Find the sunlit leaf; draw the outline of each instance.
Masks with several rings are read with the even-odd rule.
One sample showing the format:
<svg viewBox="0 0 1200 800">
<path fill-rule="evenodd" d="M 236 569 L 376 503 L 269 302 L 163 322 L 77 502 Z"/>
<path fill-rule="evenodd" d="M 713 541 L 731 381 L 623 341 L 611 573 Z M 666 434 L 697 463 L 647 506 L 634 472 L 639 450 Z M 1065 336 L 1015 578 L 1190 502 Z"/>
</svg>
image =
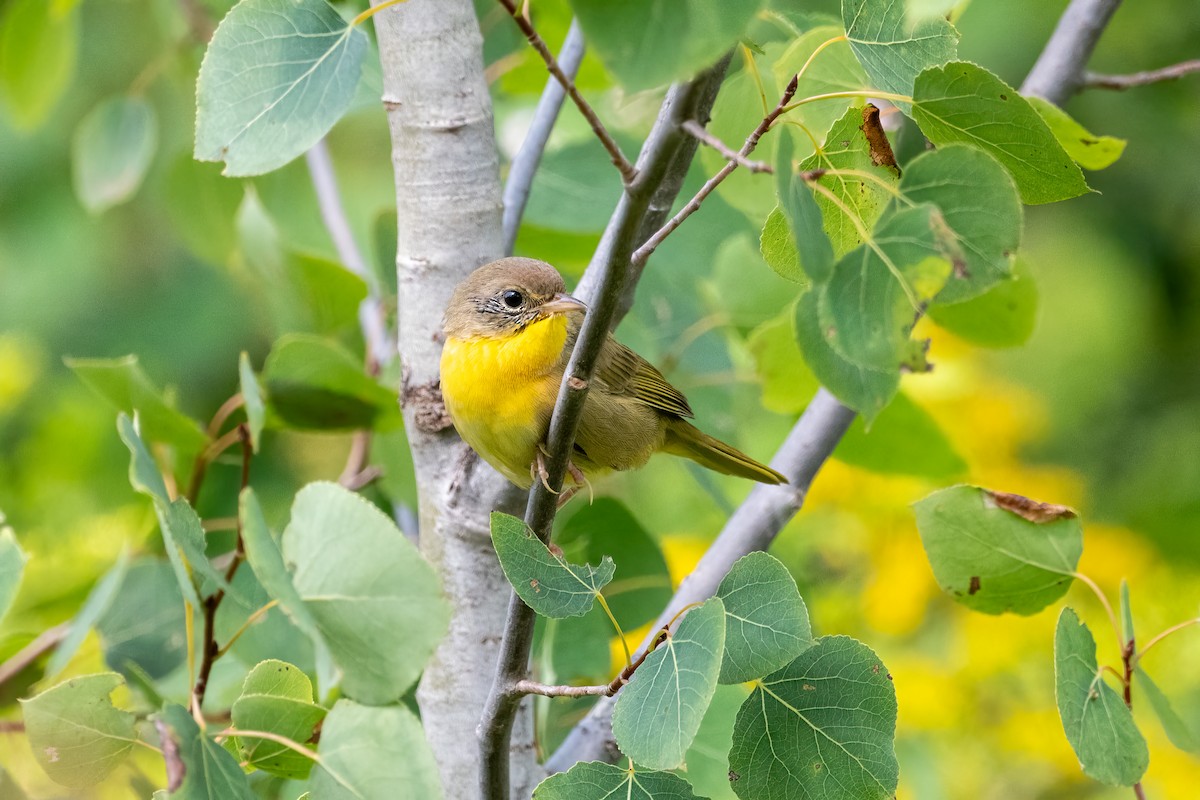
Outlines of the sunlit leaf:
<svg viewBox="0 0 1200 800">
<path fill-rule="evenodd" d="M 0 766 L 0 797 L 3 797 L 7 800 L 28 800 L 28 796 L 3 766 Z"/>
<path fill-rule="evenodd" d="M 111 693 L 125 681 L 114 672 L 76 677 L 20 702 L 27 736 L 37 762 L 51 778 L 62 785 L 79 788 L 92 785 L 102 780 L 126 759 L 137 738 L 134 715 L 114 707 L 110 699 Z"/>
<path fill-rule="evenodd" d="M 889 673 L 872 650 L 847 636 L 823 637 L 787 666 L 759 682 L 737 716 L 730 755 L 730 777 L 732 788 L 743 800 L 786 800 L 799 797 L 819 797 L 825 800 L 872 800 L 892 797 L 898 782 L 898 765 L 893 745 L 897 708 L 894 689 Z"/>
<path fill-rule="evenodd" d="M 760 235 L 760 252 L 764 260 L 780 277 L 799 283 L 807 283 L 807 277 L 801 268 L 799 255 L 789 222 L 782 209 L 778 205 L 767 217 Z"/>
<path fill-rule="evenodd" d="M 505 575 L 516 592 L 529 606 L 542 615 L 555 618 L 583 615 L 588 611 L 602 588 L 612 579 L 615 567 L 611 559 L 605 557 L 598 566 L 571 564 L 564 558 L 551 552 L 519 518 L 494 511 L 491 516 L 492 540 Z"/>
<path fill-rule="evenodd" d="M 790 140 L 784 139 L 779 143 L 777 161 L 775 167 L 776 190 L 783 216 L 786 220 L 791 233 L 790 244 L 799 269 L 796 275 L 779 274 L 793 281 L 807 283 L 806 278 L 818 283 L 826 282 L 832 274 L 834 259 L 833 247 L 823 228 L 822 212 L 812 191 L 801 177 L 795 174 L 792 156 L 793 150 Z M 763 242 L 767 241 L 764 228 Z"/>
<path fill-rule="evenodd" d="M 855 420 L 834 451 L 834 456 L 844 462 L 880 473 L 908 475 L 938 479 L 951 478 L 962 474 L 968 467 L 932 416 L 901 392 L 893 400 L 868 427 L 861 417 Z"/>
<path fill-rule="evenodd" d="M 571 5 L 580 22 L 589 45 L 623 85 L 634 90 L 646 89 L 667 84 L 673 80 L 687 77 L 708 66 L 737 41 L 752 17 L 765 0 L 696 0 L 685 5 L 666 0 L 571 0 Z"/>
<path fill-rule="evenodd" d="M 743 684 L 718 686 L 691 747 L 686 755 L 686 776 L 697 792 L 716 800 L 735 800 L 736 796 L 730 782 L 728 757 L 732 743 L 733 730 L 737 713 L 751 691 Z"/>
<path fill-rule="evenodd" d="M 161 734 L 168 738 L 172 755 L 167 756 L 168 760 L 177 759 L 183 766 L 182 783 L 169 793 L 171 800 L 255 800 L 246 775 L 231 754 L 202 731 L 193 718 L 181 705 L 169 704 L 155 718 Z"/>
<path fill-rule="evenodd" d="M 18 544 L 12 528 L 4 524 L 4 516 L 0 513 L 0 619 L 2 619 L 11 606 L 19 587 L 27 557 Z"/>
<path fill-rule="evenodd" d="M 1018 257 L 1013 263 L 1012 276 L 1002 281 L 978 296 L 960 303 L 944 304 L 939 301 L 930 307 L 928 315 L 938 326 L 969 342 L 984 347 L 999 348 L 1014 347 L 1024 344 L 1032 334 L 1037 321 L 1039 306 L 1039 295 L 1032 274 L 1023 258 Z"/>
<path fill-rule="evenodd" d="M 76 131 L 72 148 L 73 176 L 76 195 L 89 211 L 96 213 L 127 200 L 136 193 L 153 158 L 157 144 L 157 119 L 153 108 L 144 98 L 136 96 L 117 96 L 102 101 L 84 117 Z"/>
<path fill-rule="evenodd" d="M 1116 162 L 1124 152 L 1126 140 L 1108 136 L 1097 136 L 1091 133 L 1062 109 L 1043 98 L 1033 96 L 1026 98 L 1047 124 L 1051 131 L 1070 157 L 1085 170 L 1102 170 Z"/>
<path fill-rule="evenodd" d="M 685 779 L 668 772 L 628 769 L 601 762 L 583 762 L 573 765 L 568 771 L 551 776 L 540 783 L 533 792 L 533 800 L 602 800 L 606 798 L 622 798 L 626 800 L 706 800 L 696 794 Z"/>
<path fill-rule="evenodd" d="M 954 143 L 972 144 L 996 158 L 1011 174 L 1025 204 L 1039 204 L 1068 199 L 1086 193 L 1089 189 L 1079 168 L 1063 149 L 1043 119 L 1025 99 L 996 76 L 979 66 L 963 62 L 953 62 L 944 66 L 927 69 L 917 78 L 914 90 L 913 117 L 929 140 L 939 147 Z"/>
<path fill-rule="evenodd" d="M 913 23 L 907 15 L 904 0 L 842 0 L 842 19 L 850 46 L 876 87 L 892 93 L 908 96 L 912 95 L 915 78 L 926 68 L 946 63 L 957 56 L 958 32 L 944 18 L 924 17 Z"/>
<path fill-rule="evenodd" d="M 326 710 L 313 702 L 313 689 L 308 677 L 295 666 L 278 660 L 267 660 L 256 665 L 246 677 L 241 696 L 234 703 L 231 710 L 233 726 L 240 729 L 273 733 L 301 744 L 309 742 L 315 728 L 326 715 Z M 238 745 L 242 758 L 257 769 L 286 778 L 301 779 L 307 778 L 314 763 L 309 757 L 275 741 L 254 737 L 238 737 Z"/>
<path fill-rule="evenodd" d="M 409 709 L 403 706 L 370 707 L 341 698 L 334 706 L 323 723 L 319 750 L 322 762 L 313 770 L 309 783 L 313 796 L 325 800 L 396 800 L 398 788 L 402 788 L 404 797 L 436 799 L 442 797 L 437 769 L 419 720 Z"/>
<path fill-rule="evenodd" d="M 80 36 L 79 16 L 72 8 L 41 0 L 14 0 L 7 5 L 0 22 L 0 95 L 4 98 L 10 117 L 17 127 L 27 130 L 39 127 L 47 118 L 67 89 L 74 75 Z"/>
<path fill-rule="evenodd" d="M 725 613 L 725 646 L 719 678 L 722 684 L 740 683 L 764 676 L 782 667 L 812 645 L 813 639 L 807 609 L 792 576 L 781 562 L 765 552 L 754 552 L 736 561 L 719 586 L 716 595 L 723 601 Z"/>
<path fill-rule="evenodd" d="M 225 174 L 236 176 L 257 175 L 281 167 L 310 148 L 328 132 L 353 100 L 368 42 L 364 31 L 353 28 L 324 0 L 242 0 L 222 21 L 209 44 L 198 78 L 195 156 L 198 160 L 226 162 Z"/>
<path fill-rule="evenodd" d="M 961 485 L 937 491 L 914 505 L 918 529 L 938 583 L 959 602 L 982 613 L 998 614 L 1010 611 L 1022 615 L 1034 614 L 1066 593 L 1082 552 L 1082 526 L 1076 514 L 1066 507 L 1043 504 L 1015 495 L 994 492 L 978 487 Z"/>
<path fill-rule="evenodd" d="M 390 518 L 367 500 L 334 483 L 310 483 L 295 496 L 291 520 L 282 537 L 283 560 L 292 568 L 291 580 L 342 674 L 342 690 L 346 696 L 376 705 L 396 701 L 417 678 L 448 626 L 449 610 L 435 572 Z"/>
<path fill-rule="evenodd" d="M 805 408 L 819 386 L 817 379 L 807 365 L 797 343 L 794 328 L 795 309 L 790 309 L 782 316 L 766 321 L 752 332 L 747 341 L 747 347 L 755 359 L 756 371 L 762 384 L 762 403 L 765 408 L 781 413 L 798 413 Z"/>
<path fill-rule="evenodd" d="M 1070 608 L 1064 608 L 1058 619 L 1054 651 L 1056 700 L 1066 736 L 1079 759 L 1084 773 L 1106 784 L 1130 786 L 1137 782 L 1145 772 L 1149 762 L 1149 754 L 1145 740 L 1135 725 L 1132 714 L 1119 694 L 1106 683 L 1097 662 L 1095 642 L 1089 629 Z"/>
<path fill-rule="evenodd" d="M 719 598 L 713 598 L 686 613 L 675 632 L 650 653 L 617 697 L 612 720 L 613 733 L 622 751 L 637 763 L 656 769 L 671 769 L 679 766 L 698 729 L 716 688 L 720 670 L 725 638 L 724 606 Z"/>
</svg>

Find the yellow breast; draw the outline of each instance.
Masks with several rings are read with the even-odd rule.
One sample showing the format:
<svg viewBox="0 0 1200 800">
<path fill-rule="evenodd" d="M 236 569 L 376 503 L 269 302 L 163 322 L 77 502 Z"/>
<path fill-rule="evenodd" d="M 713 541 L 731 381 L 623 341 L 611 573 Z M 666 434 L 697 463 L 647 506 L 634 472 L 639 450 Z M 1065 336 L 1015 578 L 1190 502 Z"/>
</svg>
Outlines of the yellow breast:
<svg viewBox="0 0 1200 800">
<path fill-rule="evenodd" d="M 562 374 L 564 348 L 568 333 L 566 316 L 554 316 L 530 324 L 516 334 L 500 337 L 448 338 L 443 349 L 440 368 L 442 391 L 446 406 L 461 437 L 489 463 L 514 483 L 526 489 L 531 483 L 530 466 L 533 462 L 538 444 L 544 440 Z"/>
</svg>

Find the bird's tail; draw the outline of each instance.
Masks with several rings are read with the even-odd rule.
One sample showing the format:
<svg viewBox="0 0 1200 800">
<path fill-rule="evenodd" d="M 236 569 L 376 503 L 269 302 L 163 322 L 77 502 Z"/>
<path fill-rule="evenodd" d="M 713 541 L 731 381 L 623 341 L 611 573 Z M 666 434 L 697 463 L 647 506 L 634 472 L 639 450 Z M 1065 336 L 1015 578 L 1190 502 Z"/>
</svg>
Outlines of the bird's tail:
<svg viewBox="0 0 1200 800">
<path fill-rule="evenodd" d="M 674 420 L 667 426 L 664 448 L 666 452 L 690 459 L 705 467 L 721 473 L 750 479 L 764 484 L 776 484 L 787 483 L 786 477 L 727 444 L 704 433 L 686 421 Z"/>
</svg>

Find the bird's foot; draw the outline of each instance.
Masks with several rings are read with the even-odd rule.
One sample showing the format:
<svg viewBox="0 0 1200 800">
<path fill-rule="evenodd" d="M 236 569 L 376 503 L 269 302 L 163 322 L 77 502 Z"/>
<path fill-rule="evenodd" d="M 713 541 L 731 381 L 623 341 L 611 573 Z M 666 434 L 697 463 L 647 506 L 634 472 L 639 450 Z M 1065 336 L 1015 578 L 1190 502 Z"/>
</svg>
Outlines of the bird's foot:
<svg viewBox="0 0 1200 800">
<path fill-rule="evenodd" d="M 557 507 L 561 508 L 583 487 L 588 488 L 589 500 L 590 505 L 594 500 L 594 493 L 592 485 L 582 470 L 575 465 L 572 461 L 568 461 L 567 470 L 575 485 L 556 492 L 549 484 L 549 474 L 546 465 L 546 460 L 549 456 L 544 444 L 539 444 L 535 455 L 535 459 L 531 466 L 531 476 L 538 478 L 547 491 L 558 496 Z"/>
<path fill-rule="evenodd" d="M 539 444 L 533 461 L 530 468 L 531 476 L 538 478 L 547 491 L 554 495 L 558 495 L 561 493 L 552 489 L 549 483 L 549 475 L 545 460 L 548 455 L 543 445 Z"/>
</svg>

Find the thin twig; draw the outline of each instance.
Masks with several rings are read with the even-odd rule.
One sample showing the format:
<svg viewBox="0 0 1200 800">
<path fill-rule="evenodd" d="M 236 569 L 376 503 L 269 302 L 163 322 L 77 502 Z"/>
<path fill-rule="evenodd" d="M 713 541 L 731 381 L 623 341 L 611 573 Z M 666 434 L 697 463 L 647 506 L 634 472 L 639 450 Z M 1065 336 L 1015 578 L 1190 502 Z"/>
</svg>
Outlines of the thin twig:
<svg viewBox="0 0 1200 800">
<path fill-rule="evenodd" d="M 245 730 L 234 728 L 226 728 L 215 735 L 217 739 L 226 738 L 231 736 L 267 740 L 280 744 L 306 757 L 318 764 L 324 764 L 317 752 L 287 737 L 271 732 L 252 730 Z"/>
<path fill-rule="evenodd" d="M 546 84 L 523 142 L 512 162 L 503 193 L 504 208 L 502 222 L 506 255 L 513 253 L 525 207 L 534 177 L 566 95 L 562 84 L 552 76 Z M 564 75 L 572 82 L 577 73 L 585 51 L 583 35 L 577 20 L 573 20 L 556 61 Z"/>
<path fill-rule="evenodd" d="M 1194 59 L 1163 68 L 1120 75 L 1085 72 L 1081 88 L 1097 88 L 1113 90 L 1124 90 L 1160 82 L 1175 80 L 1200 71 L 1200 59 Z"/>
<path fill-rule="evenodd" d="M 756 485 L 745 501 L 732 515 L 719 535 L 658 618 L 656 625 L 659 629 L 687 606 L 711 597 L 734 562 L 751 551 L 766 550 L 787 522 L 799 511 L 815 476 L 856 416 L 822 388 L 813 399 L 772 460 L 771 466 L 785 475 L 789 483 L 776 486 Z M 611 700 L 603 698 L 571 733 L 546 765 L 551 772 L 563 771 L 579 760 L 611 760 Z M 655 641 L 652 637 L 642 644 L 643 652 Z"/>
<path fill-rule="evenodd" d="M 1133 659 L 1135 664 L 1141 660 L 1151 648 L 1172 634 L 1195 624 L 1200 624 L 1200 618 L 1193 618 L 1170 627 L 1151 638 L 1143 648 L 1137 652 Z"/>
<path fill-rule="evenodd" d="M 555 686 L 544 684 L 529 680 L 520 680 L 514 686 L 512 691 L 524 695 L 536 695 L 548 697 L 570 697 L 574 698 L 590 696 L 610 696 L 610 684 L 590 686 L 571 686 L 567 685 Z"/>
<path fill-rule="evenodd" d="M 1099 600 L 1108 617 L 1116 638 L 1118 642 L 1122 642 L 1122 633 L 1113 609 L 1107 597 L 1096 583 L 1088 576 L 1080 572 L 1069 573 L 1074 578 L 1082 582 L 1089 587 Z"/>
<path fill-rule="evenodd" d="M 244 399 L 241 393 L 239 392 L 233 395 L 224 402 L 214 414 L 208 426 L 207 431 L 209 437 L 213 439 L 217 438 L 224 424 L 233 413 L 244 405 Z"/>
<path fill-rule="evenodd" d="M 566 74 L 528 18 L 520 11 L 512 0 L 498 0 L 503 7 L 507 9 L 531 45 L 542 58 L 549 72 L 555 77 L 586 119 L 620 173 L 623 181 L 627 186 L 634 181 L 637 171 L 623 153 L 615 140 L 607 130 L 592 107 L 580 94 L 571 77 Z"/>
<path fill-rule="evenodd" d="M 632 256 L 634 263 L 644 263 L 661 243 L 693 213 L 698 209 L 705 198 L 739 166 L 740 160 L 730 160 L 727 164 L 705 183 L 692 199 L 673 217 L 644 243 Z M 737 154 L 743 160 L 755 149 L 759 140 L 783 112 L 796 91 L 798 83 L 797 78 L 793 76 L 775 108 L 766 114 L 758 125 L 747 138 L 741 149 Z"/>
<path fill-rule="evenodd" d="M 753 173 L 773 173 L 773 167 L 764 162 L 748 160 L 740 153 L 735 151 L 693 119 L 683 122 L 682 128 L 703 143 L 720 153 L 726 159 Z"/>
<path fill-rule="evenodd" d="M 41 656 L 57 647 L 67 636 L 71 628 L 71 622 L 67 621 L 44 631 L 23 648 L 8 659 L 0 664 L 0 687 L 36 661 Z"/>
</svg>

